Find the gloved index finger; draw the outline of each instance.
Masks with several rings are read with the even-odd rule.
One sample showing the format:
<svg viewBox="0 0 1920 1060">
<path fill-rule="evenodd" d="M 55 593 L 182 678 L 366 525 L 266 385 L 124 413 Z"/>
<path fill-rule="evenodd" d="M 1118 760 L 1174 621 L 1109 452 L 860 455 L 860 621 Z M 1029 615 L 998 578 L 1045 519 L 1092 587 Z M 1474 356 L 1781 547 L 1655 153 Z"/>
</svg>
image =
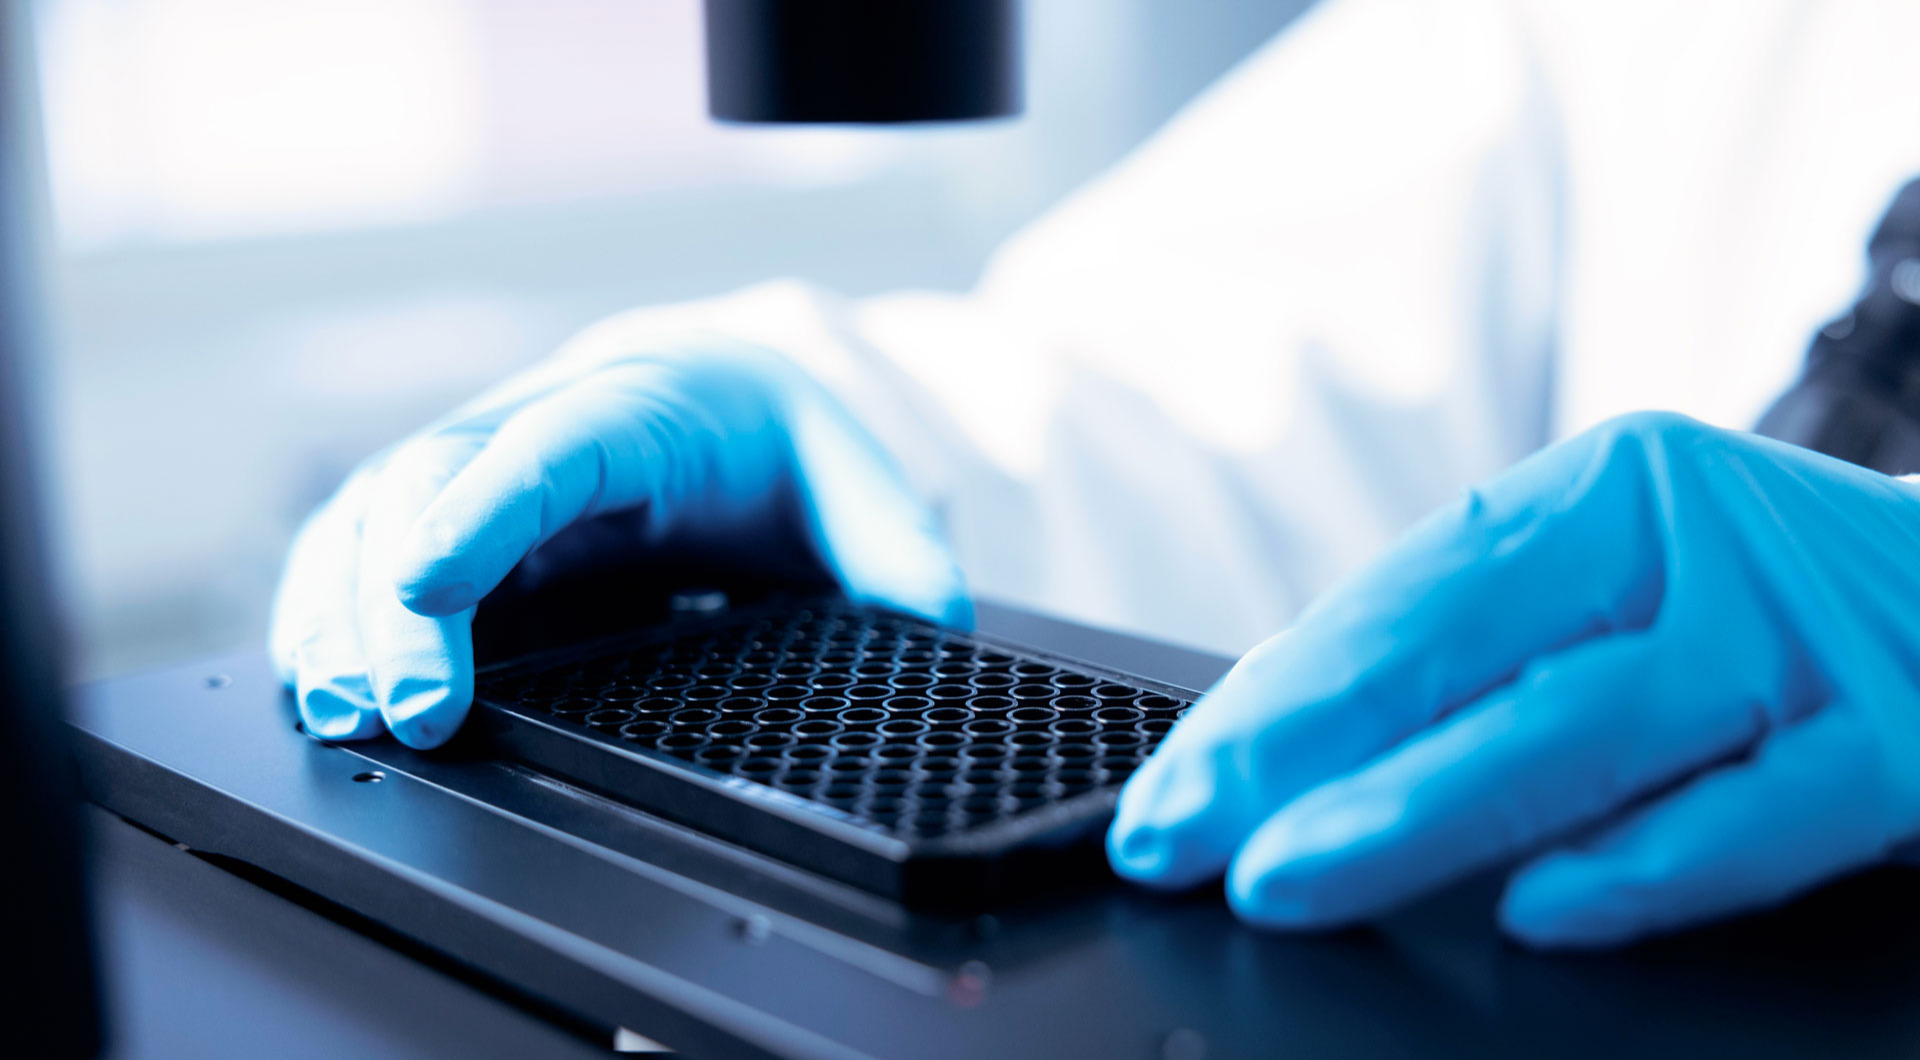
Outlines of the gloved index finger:
<svg viewBox="0 0 1920 1060">
<path fill-rule="evenodd" d="M 395 591 L 391 575 L 396 546 L 417 516 L 444 484 L 469 460 L 480 443 L 474 439 L 441 436 L 418 439 L 401 448 L 376 474 L 363 524 L 362 551 L 356 578 L 355 611 L 371 687 L 383 721 L 398 740 L 417 749 L 437 746 L 453 735 L 465 716 L 473 696 L 473 663 L 469 612 L 441 617 L 422 616 L 404 608 Z"/>
<path fill-rule="evenodd" d="M 1530 658 L 1611 630 L 1647 623 L 1659 601 L 1663 560 L 1653 517 L 1658 503 L 1639 454 L 1622 450 L 1642 444 L 1632 432 L 1597 432 L 1533 457 L 1420 525 L 1367 572 L 1327 594 L 1286 634 L 1251 652 L 1185 719 L 1124 791 L 1108 846 L 1117 870 L 1143 882 L 1177 888 L 1217 875 L 1255 826 L 1300 792 L 1361 766 L 1452 709 L 1511 678 Z"/>
<path fill-rule="evenodd" d="M 971 627 L 974 618 L 964 579 L 939 527 L 880 448 L 831 399 L 803 379 L 789 382 L 788 425 L 814 545 L 850 597 L 891 606 L 951 627 Z"/>
<path fill-rule="evenodd" d="M 382 725 L 367 676 L 368 668 L 361 645 L 355 602 L 361 546 L 361 522 L 367 484 L 365 476 L 355 476 L 301 527 L 289 552 L 287 567 L 273 600 L 269 649 L 280 679 L 293 688 L 305 731 L 319 739 L 348 740 L 376 736 Z"/>
<path fill-rule="evenodd" d="M 504 421 L 483 449 L 423 511 L 399 551 L 393 578 L 405 604 L 422 614 L 449 615 L 474 606 L 533 549 L 575 521 L 605 512 L 643 507 L 652 533 L 664 535 L 669 528 L 700 517 L 715 525 L 736 519 L 775 494 L 770 485 L 785 469 L 785 449 L 769 404 L 748 386 L 731 386 L 723 369 L 689 370 L 685 365 L 640 361 L 609 367 L 525 406 Z"/>
</svg>

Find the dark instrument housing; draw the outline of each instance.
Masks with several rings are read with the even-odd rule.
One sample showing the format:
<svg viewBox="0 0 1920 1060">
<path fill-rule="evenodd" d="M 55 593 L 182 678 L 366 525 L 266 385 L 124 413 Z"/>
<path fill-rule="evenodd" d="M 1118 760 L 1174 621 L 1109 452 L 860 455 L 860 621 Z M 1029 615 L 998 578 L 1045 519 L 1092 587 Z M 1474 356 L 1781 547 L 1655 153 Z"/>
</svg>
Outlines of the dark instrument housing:
<svg viewBox="0 0 1920 1060">
<path fill-rule="evenodd" d="M 705 0 L 705 22 L 709 110 L 715 120 L 754 123 L 892 123 L 965 121 L 1012 116 L 1022 110 L 1023 98 L 1018 0 Z"/>
</svg>

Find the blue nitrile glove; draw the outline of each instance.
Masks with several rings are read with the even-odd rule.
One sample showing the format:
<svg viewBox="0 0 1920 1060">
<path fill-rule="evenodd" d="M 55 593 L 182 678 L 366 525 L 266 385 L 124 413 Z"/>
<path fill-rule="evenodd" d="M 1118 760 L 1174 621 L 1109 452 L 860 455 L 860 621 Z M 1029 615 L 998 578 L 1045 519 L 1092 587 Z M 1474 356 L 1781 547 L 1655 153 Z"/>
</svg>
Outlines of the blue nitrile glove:
<svg viewBox="0 0 1920 1060">
<path fill-rule="evenodd" d="M 950 624 L 967 624 L 972 615 L 957 568 L 939 533 L 875 443 L 809 378 L 767 351 L 716 338 L 680 341 L 657 351 L 556 357 L 362 465 L 309 520 L 296 539 L 275 603 L 270 648 L 281 677 L 294 687 L 307 731 L 333 741 L 374 736 L 384 727 L 415 748 L 437 746 L 452 735 L 466 714 L 474 688 L 470 625 L 475 605 L 535 548 L 615 558 L 669 542 L 722 541 L 761 562 L 769 550 L 806 550 L 856 598 L 877 602 Z"/>
<path fill-rule="evenodd" d="M 1793 447 L 1663 414 L 1627 416 L 1531 458 L 1416 528 L 1379 563 L 1317 602 L 1292 629 L 1251 652 L 1191 713 L 1126 788 L 1109 839 L 1111 860 L 1128 878 L 1174 888 L 1226 874 L 1230 903 L 1249 922 L 1280 927 L 1332 927 L 1370 918 L 1471 871 L 1520 858 L 1498 912 L 1506 931 L 1531 945 L 1580 947 L 1614 944 L 1708 918 L 1769 905 L 1832 875 L 1875 862 L 1920 831 L 1920 487 Z"/>
</svg>

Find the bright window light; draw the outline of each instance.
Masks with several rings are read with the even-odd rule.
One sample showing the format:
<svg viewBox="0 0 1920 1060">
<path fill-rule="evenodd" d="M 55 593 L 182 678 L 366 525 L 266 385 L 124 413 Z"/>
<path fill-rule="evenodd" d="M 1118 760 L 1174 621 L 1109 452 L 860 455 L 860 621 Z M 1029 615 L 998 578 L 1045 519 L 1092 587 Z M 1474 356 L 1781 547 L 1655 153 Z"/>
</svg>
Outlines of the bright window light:
<svg viewBox="0 0 1920 1060">
<path fill-rule="evenodd" d="M 41 29 L 49 150 L 61 230 L 69 249 L 133 240 L 204 240 L 419 222 L 492 205 L 715 186 L 834 183 L 868 176 L 896 155 L 882 139 L 842 129 L 734 129 L 709 122 L 704 109 L 698 0 L 43 0 Z"/>
</svg>

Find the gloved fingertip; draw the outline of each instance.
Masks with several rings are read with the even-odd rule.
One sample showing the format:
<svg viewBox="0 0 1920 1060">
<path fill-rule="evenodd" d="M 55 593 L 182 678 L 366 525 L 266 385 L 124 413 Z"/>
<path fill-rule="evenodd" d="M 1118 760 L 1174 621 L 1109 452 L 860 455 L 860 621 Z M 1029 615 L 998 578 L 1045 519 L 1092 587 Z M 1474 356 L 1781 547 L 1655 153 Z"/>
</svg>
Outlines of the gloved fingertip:
<svg viewBox="0 0 1920 1060">
<path fill-rule="evenodd" d="M 850 599 L 896 609 L 945 628 L 969 630 L 975 626 L 975 612 L 973 603 L 957 576 L 953 578 L 923 579 L 922 584 L 908 587 L 878 590 L 847 585 L 846 591 Z"/>
<path fill-rule="evenodd" d="M 1108 831 L 1106 842 L 1109 861 L 1117 874 L 1133 882 L 1149 886 L 1168 886 L 1165 882 L 1171 878 L 1172 848 L 1160 830 L 1147 826 L 1125 826 L 1117 822 Z"/>
<path fill-rule="evenodd" d="M 935 619 L 938 624 L 954 629 L 971 630 L 976 626 L 976 614 L 972 599 L 962 590 L 945 601 L 940 613 Z"/>
<path fill-rule="evenodd" d="M 1226 891 L 1229 904 L 1240 919 L 1257 926 L 1289 930 L 1304 930 L 1339 926 L 1355 919 L 1356 909 L 1343 900 L 1325 865 L 1317 863 L 1310 851 L 1299 849 L 1284 817 L 1278 817 L 1257 831 L 1235 856 L 1227 872 Z"/>
<path fill-rule="evenodd" d="M 1155 759 L 1134 776 L 1123 791 L 1107 841 L 1109 860 L 1118 874 L 1134 882 L 1164 890 L 1184 889 L 1218 876 L 1239 834 L 1220 820 L 1217 790 L 1206 770 L 1183 769 L 1173 760 Z"/>
<path fill-rule="evenodd" d="M 928 546 L 921 558 L 924 562 L 898 563 L 883 572 L 864 572 L 842 568 L 840 575 L 851 596 L 905 611 L 935 624 L 954 629 L 972 629 L 975 621 L 974 607 L 962 575 L 943 550 Z"/>
<path fill-rule="evenodd" d="M 1528 947 L 1546 950 L 1598 948 L 1621 944 L 1645 930 L 1612 890 L 1604 886 L 1589 859 L 1569 854 L 1550 854 L 1517 872 L 1509 881 L 1498 908 L 1499 925 L 1508 936 Z"/>
<path fill-rule="evenodd" d="M 415 691 L 388 704 L 383 711 L 387 727 L 400 742 L 416 750 L 427 750 L 440 746 L 452 737 L 466 717 L 470 707 L 471 695 L 443 685 Z"/>
<path fill-rule="evenodd" d="M 1396 900 L 1404 857 L 1382 856 L 1382 841 L 1390 837 L 1401 812 L 1394 800 L 1374 798 L 1336 783 L 1307 792 L 1279 811 L 1254 831 L 1237 853 L 1228 871 L 1228 898 L 1238 914 L 1250 922 L 1279 928 L 1308 929 L 1339 927 L 1382 912 Z"/>
<path fill-rule="evenodd" d="M 296 699 L 303 731 L 314 738 L 327 741 L 348 741 L 372 738 L 381 731 L 381 721 L 370 697 L 349 687 L 342 680 L 315 683 L 298 689 Z"/>
<path fill-rule="evenodd" d="M 1240 920 L 1254 926 L 1286 930 L 1305 930 L 1334 926 L 1344 921 L 1328 911 L 1309 882 L 1286 866 L 1257 865 L 1244 858 L 1236 858 L 1227 873 L 1226 892 L 1229 906 Z"/>
<path fill-rule="evenodd" d="M 444 617 L 475 606 L 483 593 L 470 575 L 472 567 L 471 556 L 458 544 L 459 534 L 429 513 L 419 519 L 407 532 L 395 554 L 392 571 L 393 585 L 400 601 L 408 610 L 431 617 Z"/>
<path fill-rule="evenodd" d="M 397 582 L 395 587 L 400 601 L 408 610 L 426 617 L 448 617 L 477 605 L 482 594 L 470 581 L 458 580 L 437 583 L 429 578 Z"/>
</svg>

